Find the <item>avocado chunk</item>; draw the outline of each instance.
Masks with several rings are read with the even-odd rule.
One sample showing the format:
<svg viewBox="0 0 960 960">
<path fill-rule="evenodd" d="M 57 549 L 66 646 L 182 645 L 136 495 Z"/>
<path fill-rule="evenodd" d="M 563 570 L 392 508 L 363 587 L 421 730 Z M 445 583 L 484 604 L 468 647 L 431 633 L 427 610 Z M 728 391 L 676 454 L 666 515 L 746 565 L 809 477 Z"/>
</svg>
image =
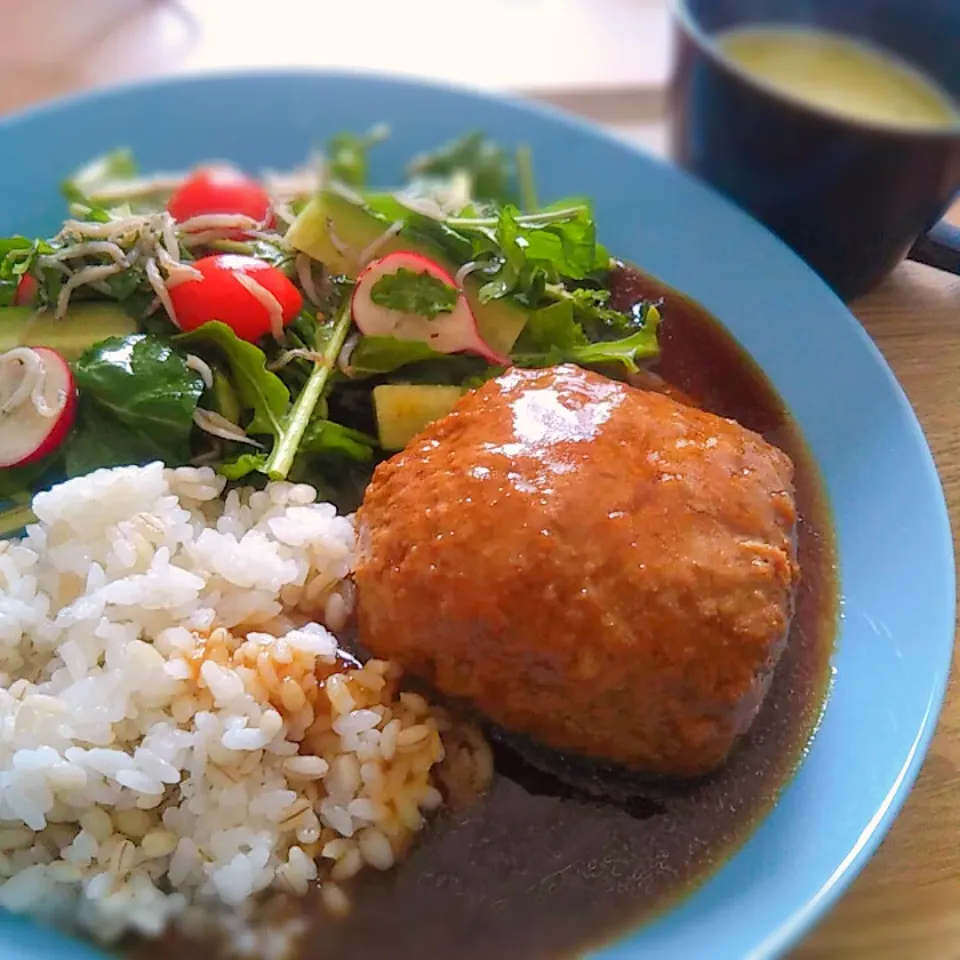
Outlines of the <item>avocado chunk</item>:
<svg viewBox="0 0 960 960">
<path fill-rule="evenodd" d="M 295 248 L 327 266 L 330 271 L 355 278 L 360 270 L 354 256 L 384 233 L 384 224 L 360 206 L 334 191 L 325 190 L 305 207 L 287 233 L 286 239 Z M 528 310 L 515 300 L 507 298 L 480 303 L 479 284 L 469 276 L 464 280 L 464 290 L 476 320 L 481 337 L 496 352 L 506 354 L 510 352 L 527 322 Z M 433 259 L 451 274 L 455 274 L 460 265 L 452 263 L 435 249 L 412 241 L 401 234 L 387 240 L 376 250 L 379 256 L 398 251 L 412 251 Z"/>
<path fill-rule="evenodd" d="M 462 393 L 461 388 L 455 386 L 400 384 L 386 384 L 374 387 L 373 396 L 380 445 L 386 451 L 397 451 L 403 449 L 407 443 L 430 423 L 450 413 Z"/>
<path fill-rule="evenodd" d="M 67 360 L 76 359 L 93 344 L 114 336 L 126 336 L 137 332 L 137 324 L 117 303 L 79 303 L 71 306 L 63 320 L 56 319 L 51 311 L 39 311 L 27 306 L 0 307 L 0 353 L 21 346 L 37 347 L 42 346 L 54 349 Z"/>
</svg>

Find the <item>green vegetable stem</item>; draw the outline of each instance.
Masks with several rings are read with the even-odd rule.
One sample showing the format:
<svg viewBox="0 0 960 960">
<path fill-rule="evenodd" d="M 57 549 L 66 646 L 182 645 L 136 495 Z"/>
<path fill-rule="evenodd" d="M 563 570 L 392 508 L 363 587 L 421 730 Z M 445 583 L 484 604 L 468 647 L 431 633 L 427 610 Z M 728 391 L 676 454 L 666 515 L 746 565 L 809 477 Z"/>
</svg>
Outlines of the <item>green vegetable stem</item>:
<svg viewBox="0 0 960 960">
<path fill-rule="evenodd" d="M 322 352 L 322 359 L 315 362 L 313 371 L 291 410 L 289 417 L 266 463 L 265 471 L 272 480 L 285 479 L 290 471 L 304 434 L 327 385 L 352 323 L 349 297 L 345 297 Z"/>
</svg>

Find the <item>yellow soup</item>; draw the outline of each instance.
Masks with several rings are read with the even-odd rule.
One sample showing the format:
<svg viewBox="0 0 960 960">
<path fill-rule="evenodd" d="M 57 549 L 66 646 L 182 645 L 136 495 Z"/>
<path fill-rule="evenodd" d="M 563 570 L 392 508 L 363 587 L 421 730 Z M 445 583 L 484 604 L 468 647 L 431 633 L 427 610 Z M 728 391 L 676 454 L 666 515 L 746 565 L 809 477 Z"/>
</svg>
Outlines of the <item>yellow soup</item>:
<svg viewBox="0 0 960 960">
<path fill-rule="evenodd" d="M 960 109 L 945 92 L 907 63 L 886 51 L 830 32 L 787 27 L 749 27 L 726 32 L 715 38 L 722 52 L 751 74 L 782 92 L 827 111 L 871 122 L 914 128 L 941 128 L 960 123 Z"/>
</svg>

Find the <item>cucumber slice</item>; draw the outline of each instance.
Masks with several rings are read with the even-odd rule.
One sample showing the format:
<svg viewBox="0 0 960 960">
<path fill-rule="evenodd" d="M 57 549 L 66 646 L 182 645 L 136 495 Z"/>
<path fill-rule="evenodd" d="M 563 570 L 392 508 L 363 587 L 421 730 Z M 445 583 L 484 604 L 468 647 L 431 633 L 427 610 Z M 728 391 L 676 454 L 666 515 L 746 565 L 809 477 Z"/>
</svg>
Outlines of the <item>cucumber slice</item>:
<svg viewBox="0 0 960 960">
<path fill-rule="evenodd" d="M 68 360 L 76 359 L 93 344 L 113 336 L 126 336 L 137 332 L 136 322 L 116 303 L 82 303 L 71 306 L 63 320 L 56 320 L 51 311 L 38 311 L 30 307 L 0 307 L 0 353 L 18 346 L 49 347 Z"/>
<path fill-rule="evenodd" d="M 380 444 L 385 451 L 397 451 L 403 449 L 411 439 L 419 433 L 430 423 L 448 414 L 462 395 L 461 388 L 455 386 L 398 384 L 384 384 L 373 389 L 373 397 Z"/>
</svg>

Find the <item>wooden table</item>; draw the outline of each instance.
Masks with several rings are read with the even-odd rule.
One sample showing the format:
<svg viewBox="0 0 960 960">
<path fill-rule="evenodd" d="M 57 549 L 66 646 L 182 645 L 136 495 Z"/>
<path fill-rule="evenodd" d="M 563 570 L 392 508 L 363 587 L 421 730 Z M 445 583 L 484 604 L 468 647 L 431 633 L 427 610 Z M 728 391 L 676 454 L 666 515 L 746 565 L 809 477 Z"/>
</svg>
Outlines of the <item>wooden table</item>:
<svg viewBox="0 0 960 960">
<path fill-rule="evenodd" d="M 72 0 L 34 0 L 29 4 L 12 4 L 0 53 L 0 112 L 95 84 L 169 70 L 290 62 L 289 30 L 274 43 L 261 32 L 271 26 L 270 18 L 244 33 L 234 26 L 236 5 L 225 0 L 99 0 L 80 4 Z M 793 960 L 960 960 L 960 680 L 952 681 L 937 733 L 916 787 L 882 848 L 829 916 L 793 954 Z M 939 465 L 954 529 L 960 532 L 960 280 L 915 264 L 903 264 L 881 288 L 853 306 L 854 310 L 887 358 L 914 405 Z M 592 16 L 583 22 L 596 33 L 606 24 L 619 38 L 634 37 L 626 46 L 595 37 L 593 60 L 583 58 L 584 33 L 575 31 L 581 75 L 573 80 L 592 86 L 588 92 L 559 83 L 569 77 L 549 76 L 549 64 L 564 61 L 549 44 L 550 60 L 538 75 L 491 79 L 487 86 L 509 85 L 532 91 L 616 128 L 623 135 L 656 151 L 664 148 L 656 83 L 662 80 L 663 0 L 590 0 Z M 279 0 L 285 12 L 302 11 L 295 21 L 280 16 L 275 23 L 300 22 L 308 9 L 326 17 L 329 8 L 315 0 Z M 308 44 L 292 54 L 296 60 L 316 55 L 315 33 L 300 30 Z M 648 38 L 649 56 L 637 56 L 636 37 Z M 574 0 L 563 0 L 568 16 L 578 16 Z M 609 51 L 623 47 L 623 67 Z M 648 16 L 645 26 L 623 19 Z M 457 79 L 478 82 L 472 74 Z M 960 224 L 960 204 L 953 217 Z"/>
<path fill-rule="evenodd" d="M 960 951 L 960 678 L 953 674 L 937 731 L 915 788 L 881 848 L 833 911 L 794 953 L 791 960 L 959 960 Z M 853 305 L 853 309 L 884 354 L 912 402 L 936 458 L 955 535 L 960 534 L 960 279 L 914 263 L 902 264 L 880 288 Z M 960 204 L 956 205 L 950 218 L 960 223 Z"/>
</svg>

